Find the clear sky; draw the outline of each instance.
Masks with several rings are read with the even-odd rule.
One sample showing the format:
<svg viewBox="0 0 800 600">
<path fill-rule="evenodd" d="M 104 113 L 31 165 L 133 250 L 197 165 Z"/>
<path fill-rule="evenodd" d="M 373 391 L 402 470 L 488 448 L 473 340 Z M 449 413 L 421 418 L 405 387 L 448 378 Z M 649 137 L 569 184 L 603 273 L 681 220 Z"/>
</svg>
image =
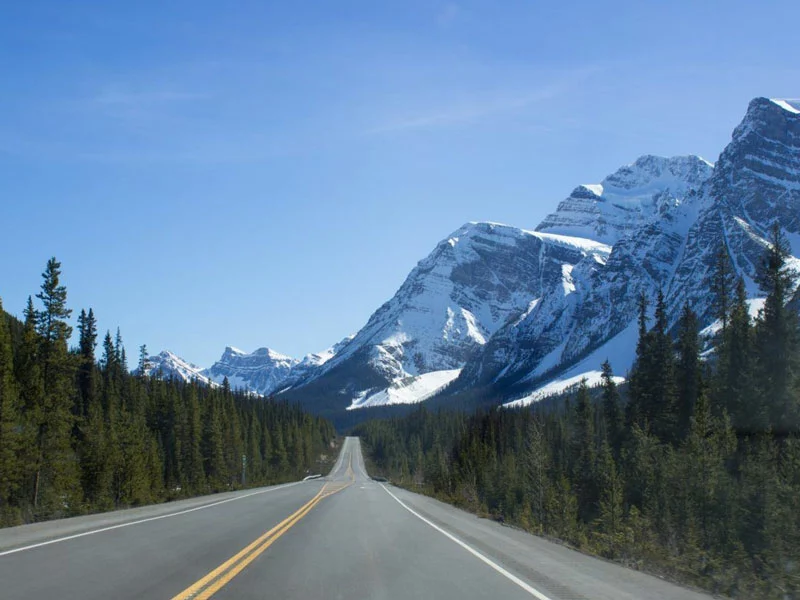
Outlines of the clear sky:
<svg viewBox="0 0 800 600">
<path fill-rule="evenodd" d="M 412 267 L 440 240 L 469 220 L 493 220 L 531 229 L 578 184 L 595 182 L 643 154 L 699 154 L 714 161 L 754 96 L 798 97 L 800 82 L 797 44 L 800 2 L 703 1 L 613 2 L 379 0 L 322 2 L 205 1 L 69 2 L 2 2 L 0 25 L 0 294 L 8 311 L 20 315 L 27 295 L 36 293 L 45 261 L 53 254 L 61 260 L 71 308 L 94 307 L 102 329 L 120 327 L 131 357 L 142 342 L 153 352 L 167 348 L 206 367 L 230 344 L 249 351 L 264 345 L 294 356 L 321 350 L 361 327 L 374 309 L 394 293 Z"/>
</svg>

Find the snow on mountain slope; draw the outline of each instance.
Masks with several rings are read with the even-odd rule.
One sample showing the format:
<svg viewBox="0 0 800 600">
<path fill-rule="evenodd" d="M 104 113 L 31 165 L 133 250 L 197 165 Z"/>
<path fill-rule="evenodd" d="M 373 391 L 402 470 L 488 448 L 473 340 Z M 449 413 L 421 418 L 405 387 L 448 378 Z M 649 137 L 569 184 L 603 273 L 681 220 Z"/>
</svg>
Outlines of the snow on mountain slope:
<svg viewBox="0 0 800 600">
<path fill-rule="evenodd" d="M 776 221 L 793 240 L 800 234 L 800 114 L 765 98 L 756 98 L 750 104 L 743 120 L 734 130 L 731 141 L 722 153 L 712 176 L 702 188 L 701 210 L 687 234 L 684 252 L 669 285 L 667 296 L 670 311 L 675 313 L 685 301 L 691 302 L 705 326 L 714 319 L 706 284 L 714 267 L 715 257 L 721 247 L 725 250 L 733 267 L 744 276 L 750 297 L 759 294 L 754 279 L 757 267 L 768 244 L 769 230 Z"/>
<path fill-rule="evenodd" d="M 412 376 L 395 381 L 392 385 L 378 391 L 366 390 L 356 396 L 347 410 L 376 406 L 382 406 L 400 404 L 409 404 L 421 402 L 432 396 L 458 377 L 460 369 L 435 371 L 416 376 Z"/>
<path fill-rule="evenodd" d="M 314 388 L 305 390 L 311 395 L 337 395 L 347 406 L 356 398 L 372 398 L 370 405 L 378 404 L 376 389 L 385 389 L 409 377 L 433 372 L 458 370 L 505 323 L 529 311 L 534 300 L 545 295 L 552 289 L 561 290 L 560 294 L 571 293 L 577 275 L 574 266 L 585 260 L 601 265 L 607 258 L 610 248 L 600 242 L 562 235 L 527 231 L 495 223 L 469 223 L 438 244 L 431 254 L 420 262 L 393 297 L 375 312 L 364 327 L 334 358 L 327 362 L 313 378 Z M 389 393 L 379 398 L 389 402 Z"/>
<path fill-rule="evenodd" d="M 694 183 L 705 181 L 709 164 L 697 157 L 681 157 L 670 159 L 646 156 L 605 179 L 604 186 L 613 181 L 613 189 L 631 190 L 632 206 L 647 207 L 653 198 L 662 200 L 659 209 L 648 216 L 641 210 L 634 211 L 635 219 L 620 221 L 612 228 L 608 210 L 584 213 L 578 221 L 574 207 L 568 200 L 537 229 L 600 231 L 606 240 L 624 234 L 625 228 L 638 221 L 638 227 L 617 240 L 606 260 L 592 260 L 588 257 L 569 269 L 569 280 L 562 291 L 546 295 L 522 318 L 508 323 L 497 332 L 481 352 L 466 364 L 454 390 L 489 385 L 505 389 L 511 394 L 517 394 L 559 373 L 624 330 L 636 315 L 638 296 L 643 293 L 651 296 L 669 279 L 682 251 L 685 234 L 696 213 Z M 630 367 L 630 360 L 615 360 L 614 368 L 620 373 Z M 594 202 L 603 207 L 607 201 L 596 194 Z M 671 195 L 670 190 L 681 190 L 680 200 Z M 685 181 L 677 182 L 675 173 L 683 174 Z M 592 195 L 601 192 L 596 185 Z M 583 370 L 596 369 L 599 364 Z"/>
<path fill-rule="evenodd" d="M 201 383 L 207 385 L 211 385 L 212 381 L 203 374 L 202 368 L 187 361 L 167 350 L 165 350 L 156 355 L 151 356 L 147 358 L 148 367 L 145 372 L 149 376 L 158 376 L 166 379 L 173 378 L 180 380 L 187 381 L 196 380 Z"/>
<path fill-rule="evenodd" d="M 502 406 L 506 408 L 522 408 L 551 396 L 574 391 L 579 387 L 583 380 L 589 388 L 599 386 L 602 382 L 602 372 L 598 370 L 592 370 L 568 377 L 561 376 L 521 398 L 503 404 Z M 624 378 L 617 376 L 611 376 L 615 383 L 619 384 L 625 382 Z"/>
<path fill-rule="evenodd" d="M 698 312 L 703 327 L 713 322 L 708 283 L 719 248 L 724 246 L 734 268 L 745 277 L 751 297 L 759 294 L 752 278 L 764 252 L 769 228 L 777 220 L 793 242 L 800 240 L 800 115 L 780 104 L 761 97 L 752 101 L 747 112 L 713 169 L 699 158 L 677 158 L 678 164 L 693 163 L 698 169 L 672 169 L 666 178 L 663 170 L 642 168 L 643 164 L 663 166 L 677 160 L 644 157 L 596 186 L 585 187 L 578 195 L 583 204 L 568 199 L 537 229 L 567 232 L 592 232 L 605 241 L 619 235 L 607 261 L 588 270 L 565 302 L 559 293 L 542 298 L 525 317 L 505 324 L 465 366 L 460 377 L 447 392 L 488 384 L 512 397 L 525 395 L 555 380 L 569 379 L 596 369 L 607 356 L 617 373 L 623 373 L 632 366 L 635 335 L 615 351 L 611 350 L 636 321 L 638 297 L 643 293 L 652 303 L 659 289 L 665 292 L 672 325 L 686 301 Z M 635 212 L 636 219 L 627 219 L 627 213 L 615 213 L 622 203 L 605 198 L 608 181 L 626 181 L 627 191 L 647 189 L 647 193 L 632 192 L 633 206 L 657 208 Z M 669 178 L 677 172 L 686 176 L 680 186 Z M 642 197 L 663 200 L 640 204 Z M 576 265 L 571 272 L 581 274 L 581 265 Z M 678 188 L 683 198 L 671 195 Z M 617 206 L 610 213 L 607 205 Z"/>
<path fill-rule="evenodd" d="M 698 156 L 682 156 L 669 158 L 647 155 L 639 158 L 633 164 L 623 167 L 603 180 L 601 184 L 588 184 L 577 187 L 568 198 L 562 201 L 555 212 L 551 214 L 537 227 L 537 231 L 559 233 L 578 236 L 613 244 L 648 221 L 658 217 L 683 202 L 689 194 L 711 175 L 713 165 Z"/>
</svg>

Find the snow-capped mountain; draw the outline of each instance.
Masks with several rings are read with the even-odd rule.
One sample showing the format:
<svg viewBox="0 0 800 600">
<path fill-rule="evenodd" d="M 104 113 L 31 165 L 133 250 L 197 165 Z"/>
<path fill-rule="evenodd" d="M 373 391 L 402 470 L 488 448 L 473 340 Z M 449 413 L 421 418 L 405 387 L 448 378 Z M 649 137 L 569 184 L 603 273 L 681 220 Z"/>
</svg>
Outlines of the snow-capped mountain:
<svg viewBox="0 0 800 600">
<path fill-rule="evenodd" d="M 710 176 L 714 165 L 696 156 L 682 156 L 669 158 L 647 155 L 641 157 L 632 164 L 621 168 L 598 184 L 585 184 L 577 187 L 568 198 L 562 201 L 555 212 L 547 216 L 535 230 L 593 239 L 612 245 L 648 222 L 668 213 L 681 203 Z"/>
<path fill-rule="evenodd" d="M 220 384 L 227 377 L 230 387 L 234 389 L 241 389 L 255 392 L 264 395 L 268 395 L 282 388 L 284 382 L 289 376 L 292 370 L 301 361 L 279 353 L 269 348 L 259 348 L 250 354 L 229 346 L 224 351 L 220 359 L 209 368 L 203 371 L 203 375 Z"/>
<path fill-rule="evenodd" d="M 308 354 L 301 360 L 287 356 L 266 347 L 248 353 L 231 346 L 226 347 L 220 359 L 210 367 L 205 369 L 191 363 L 169 351 L 165 351 L 148 359 L 149 366 L 148 375 L 159 374 L 164 377 L 173 377 L 187 381 L 195 379 L 205 384 L 220 385 L 226 377 L 231 388 L 252 392 L 264 396 L 268 396 L 289 388 L 298 382 L 303 380 L 331 358 L 354 337 L 351 335 L 329 348 L 321 352 Z"/>
<path fill-rule="evenodd" d="M 483 396 L 523 405 L 575 384 L 584 376 L 594 382 L 602 362 L 609 358 L 618 376 L 625 374 L 635 358 L 637 301 L 641 293 L 653 299 L 660 289 L 665 293 L 673 324 L 684 302 L 689 302 L 706 328 L 714 326 L 707 282 L 720 248 L 724 248 L 734 268 L 745 277 L 753 307 L 758 305 L 758 290 L 752 277 L 767 245 L 768 229 L 777 221 L 788 234 L 795 256 L 800 256 L 800 102 L 757 98 L 750 103 L 746 114 L 715 165 L 695 156 L 667 158 L 645 155 L 595 184 L 580 185 L 533 232 L 495 223 L 468 223 L 443 240 L 413 269 L 396 294 L 371 316 L 363 328 L 326 351 L 297 360 L 264 348 L 248 354 L 229 347 L 214 366 L 204 371 L 169 353 L 160 354 L 161 371 L 186 378 L 205 377 L 218 382 L 227 377 L 232 386 L 302 401 L 318 413 L 420 401 L 434 397 L 458 399 L 460 393 L 478 388 Z"/>
<path fill-rule="evenodd" d="M 674 321 L 684 301 L 690 301 L 706 326 L 712 322 L 707 283 L 715 251 L 724 242 L 736 268 L 750 278 L 764 248 L 767 229 L 777 219 L 789 234 L 798 254 L 800 210 L 799 116 L 795 103 L 756 98 L 715 166 L 696 156 L 665 158 L 645 155 L 597 184 L 579 186 L 532 232 L 489 223 L 471 223 L 446 239 L 415 268 L 393 298 L 372 315 L 367 324 L 341 352 L 294 391 L 297 397 L 329 407 L 350 408 L 416 401 L 434 396 L 447 383 L 447 395 L 478 387 L 508 398 L 533 397 L 539 388 L 557 389 L 559 382 L 569 385 L 582 375 L 596 376 L 599 365 L 608 357 L 620 375 L 632 365 L 636 336 L 637 299 L 642 292 L 652 299 L 660 288 L 666 293 Z M 758 293 L 751 280 L 749 292 Z"/>
<path fill-rule="evenodd" d="M 388 403 L 415 402 L 431 395 L 458 375 L 458 371 L 507 321 L 521 318 L 533 308 L 532 301 L 554 290 L 563 294 L 574 286 L 574 281 L 605 261 L 611 248 L 600 242 L 547 233 L 527 231 L 494 223 L 469 223 L 440 242 L 429 256 L 420 261 L 394 296 L 374 313 L 361 331 L 296 392 L 298 397 L 325 397 L 329 403 L 357 407 Z"/>
<path fill-rule="evenodd" d="M 532 314 L 526 321 L 502 329 L 483 353 L 466 366 L 457 385 L 467 387 L 483 383 L 518 392 L 549 385 L 597 370 L 599 364 L 608 357 L 618 373 L 623 373 L 632 365 L 636 334 L 637 295 L 644 293 L 652 299 L 659 288 L 665 292 L 673 324 L 684 302 L 688 302 L 699 315 L 703 327 L 714 321 L 708 285 L 717 252 L 724 246 L 734 268 L 745 277 L 751 297 L 759 293 L 751 277 L 767 246 L 768 230 L 776 220 L 789 235 L 795 256 L 800 255 L 800 113 L 790 104 L 760 98 L 752 101 L 746 114 L 710 175 L 697 188 L 687 188 L 683 199 L 642 224 L 616 243 L 605 266 L 595 274 L 571 320 L 557 319 L 550 314 Z"/>
<path fill-rule="evenodd" d="M 203 374 L 220 384 L 226 376 L 232 388 L 252 391 L 265 396 L 284 390 L 305 379 L 315 370 L 335 356 L 354 336 L 349 336 L 333 346 L 321 352 L 308 354 L 301 360 L 281 354 L 269 348 L 260 348 L 251 353 L 247 353 L 232 347 L 227 347 L 222 356 L 212 367 L 203 370 Z"/>
<path fill-rule="evenodd" d="M 166 350 L 156 355 L 151 356 L 147 358 L 147 365 L 146 374 L 149 376 L 157 376 L 167 379 L 173 378 L 185 381 L 196 380 L 202 384 L 209 385 L 214 384 L 208 377 L 204 375 L 202 368 L 187 361 L 176 355 L 170 351 Z"/>
</svg>

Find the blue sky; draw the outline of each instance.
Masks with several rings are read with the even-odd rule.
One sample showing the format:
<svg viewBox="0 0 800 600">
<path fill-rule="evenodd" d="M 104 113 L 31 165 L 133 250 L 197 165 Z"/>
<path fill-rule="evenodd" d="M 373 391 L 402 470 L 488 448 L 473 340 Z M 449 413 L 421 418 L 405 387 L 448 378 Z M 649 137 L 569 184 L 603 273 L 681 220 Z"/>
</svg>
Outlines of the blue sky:
<svg viewBox="0 0 800 600">
<path fill-rule="evenodd" d="M 798 97 L 797 29 L 800 2 L 445 2 L 421 0 L 386 2 L 44 2 L 4 2 L 0 24 L 0 294 L 8 311 L 20 314 L 27 296 L 37 291 L 43 266 L 51 254 L 61 259 L 72 308 L 93 307 L 103 329 L 120 326 L 131 356 L 142 342 L 152 351 L 167 348 L 206 367 L 230 344 L 249 351 L 265 345 L 294 356 L 320 350 L 361 327 L 372 311 L 394 293 L 412 267 L 440 240 L 469 220 L 493 220 L 532 229 L 577 184 L 597 181 L 642 154 L 699 154 L 714 161 L 754 96 Z"/>
</svg>

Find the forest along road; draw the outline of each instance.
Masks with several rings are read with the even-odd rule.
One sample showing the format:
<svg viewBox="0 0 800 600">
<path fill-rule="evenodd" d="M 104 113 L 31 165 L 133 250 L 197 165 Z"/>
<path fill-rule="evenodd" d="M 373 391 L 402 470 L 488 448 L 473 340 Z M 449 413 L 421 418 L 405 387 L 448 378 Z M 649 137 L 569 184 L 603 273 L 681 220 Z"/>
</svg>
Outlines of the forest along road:
<svg viewBox="0 0 800 600">
<path fill-rule="evenodd" d="M 331 474 L 323 479 L 211 496 L 182 502 L 0 530 L 0 598 L 72 598 L 260 598 L 333 599 L 481 598 L 574 600 L 585 599 L 688 599 L 711 598 L 659 579 L 600 560 L 464 512 L 423 496 L 370 480 L 366 472 L 358 438 L 347 438 Z"/>
</svg>

